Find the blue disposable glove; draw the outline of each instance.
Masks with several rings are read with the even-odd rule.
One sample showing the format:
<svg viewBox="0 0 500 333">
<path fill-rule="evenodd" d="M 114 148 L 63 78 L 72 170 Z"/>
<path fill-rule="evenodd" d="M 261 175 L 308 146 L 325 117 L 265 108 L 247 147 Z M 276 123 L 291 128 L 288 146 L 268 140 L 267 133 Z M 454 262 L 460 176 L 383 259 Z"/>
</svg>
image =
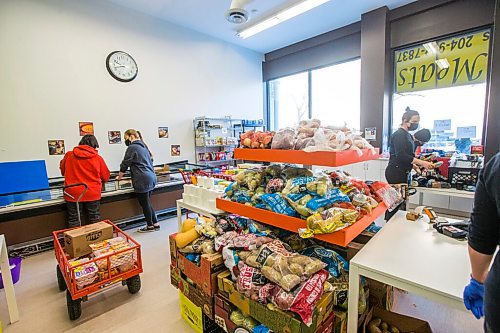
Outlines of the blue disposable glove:
<svg viewBox="0 0 500 333">
<path fill-rule="evenodd" d="M 470 283 L 465 287 L 463 296 L 464 300 L 465 307 L 472 312 L 477 319 L 479 319 L 484 316 L 483 304 L 484 296 L 484 285 L 476 280 L 471 276 Z"/>
</svg>

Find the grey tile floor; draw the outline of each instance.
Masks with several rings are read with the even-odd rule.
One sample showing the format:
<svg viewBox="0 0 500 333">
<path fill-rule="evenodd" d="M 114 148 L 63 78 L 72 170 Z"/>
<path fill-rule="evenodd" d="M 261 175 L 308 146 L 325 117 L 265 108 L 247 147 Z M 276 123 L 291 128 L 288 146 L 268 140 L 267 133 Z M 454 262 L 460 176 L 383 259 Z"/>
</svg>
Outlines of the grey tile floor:
<svg viewBox="0 0 500 333">
<path fill-rule="evenodd" d="M 90 298 L 87 302 L 82 303 L 82 317 L 76 321 L 70 321 L 67 315 L 65 293 L 58 291 L 55 272 L 56 262 L 52 251 L 26 258 L 22 264 L 21 280 L 15 285 L 21 321 L 9 326 L 4 292 L 0 292 L 0 317 L 4 332 L 10 333 L 25 332 L 143 332 L 193 332 L 180 316 L 178 301 L 178 291 L 170 285 L 169 270 L 170 260 L 168 242 L 168 235 L 177 230 L 176 218 L 161 221 L 162 228 L 160 232 L 141 234 L 130 231 L 142 246 L 144 272 L 141 276 L 143 289 L 136 295 L 130 295 L 125 287 L 119 286 Z M 482 321 L 477 321 L 471 314 L 450 309 L 414 295 L 403 293 L 397 293 L 395 311 L 430 321 L 434 333 L 482 333 Z"/>
</svg>

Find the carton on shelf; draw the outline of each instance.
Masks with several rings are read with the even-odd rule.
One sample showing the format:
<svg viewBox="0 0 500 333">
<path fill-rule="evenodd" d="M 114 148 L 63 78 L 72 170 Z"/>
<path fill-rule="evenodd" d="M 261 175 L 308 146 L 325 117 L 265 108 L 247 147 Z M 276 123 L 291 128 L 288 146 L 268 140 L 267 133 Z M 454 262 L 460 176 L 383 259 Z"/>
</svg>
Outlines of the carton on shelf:
<svg viewBox="0 0 500 333">
<path fill-rule="evenodd" d="M 244 330 L 237 330 L 240 326 L 233 322 L 230 318 L 231 313 L 237 308 L 221 295 L 216 295 L 215 300 L 215 321 L 225 332 L 230 333 L 240 332 Z M 334 322 L 335 316 L 332 312 L 328 317 L 314 333 L 332 333 Z"/>
<path fill-rule="evenodd" d="M 394 300 L 394 287 L 388 285 L 372 279 L 366 278 L 369 290 L 369 306 L 374 307 L 383 308 L 387 310 L 391 310 L 393 306 Z"/>
<path fill-rule="evenodd" d="M 170 272 L 171 284 L 182 292 L 184 296 L 188 298 L 191 302 L 202 310 L 202 311 L 208 318 L 213 319 L 214 317 L 214 296 L 204 293 L 199 286 L 196 285 L 189 281 L 189 280 L 177 267 L 170 265 L 171 274 Z"/>
<path fill-rule="evenodd" d="M 222 255 L 218 253 L 212 254 L 201 254 L 199 266 L 188 260 L 183 254 L 179 252 L 175 245 L 175 234 L 170 235 L 170 249 L 172 264 L 179 268 L 180 271 L 190 280 L 200 288 L 205 293 L 212 296 L 216 294 L 217 290 L 217 274 L 226 269 L 224 264 Z"/>
<path fill-rule="evenodd" d="M 64 232 L 64 237 L 65 251 L 69 254 L 71 258 L 78 258 L 92 253 L 92 249 L 88 246 L 90 244 L 102 241 L 113 237 L 113 228 L 111 224 L 110 224 L 103 221 L 84 226 Z"/>
<path fill-rule="evenodd" d="M 428 333 L 432 333 L 432 330 L 428 322 L 415 318 L 399 314 L 385 310 L 380 308 L 374 307 L 368 313 L 363 324 L 363 333 L 369 333 L 369 322 L 374 318 L 381 318 L 383 322 L 387 323 L 391 326 L 395 326 L 402 332 Z"/>
<path fill-rule="evenodd" d="M 310 327 L 306 326 L 299 317 L 291 312 L 276 310 L 271 311 L 267 306 L 258 302 L 249 299 L 237 291 L 230 277 L 229 271 L 218 274 L 218 282 L 219 294 L 224 297 L 246 315 L 250 316 L 276 333 L 314 333 L 329 316 L 333 310 L 333 293 L 325 293 L 316 305 L 313 315 L 312 323 Z"/>
</svg>

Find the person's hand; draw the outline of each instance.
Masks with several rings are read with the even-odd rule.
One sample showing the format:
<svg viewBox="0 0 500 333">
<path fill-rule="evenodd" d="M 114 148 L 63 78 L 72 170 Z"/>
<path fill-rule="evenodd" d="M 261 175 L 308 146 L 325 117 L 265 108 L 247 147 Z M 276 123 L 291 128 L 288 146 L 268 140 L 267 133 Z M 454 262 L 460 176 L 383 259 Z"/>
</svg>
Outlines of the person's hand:
<svg viewBox="0 0 500 333">
<path fill-rule="evenodd" d="M 418 165 L 423 168 L 426 169 L 432 169 L 434 166 L 432 162 L 425 161 L 421 160 L 419 160 Z"/>
<path fill-rule="evenodd" d="M 465 307 L 472 312 L 477 319 L 479 319 L 484 316 L 483 304 L 484 294 L 484 285 L 476 280 L 471 276 L 470 283 L 465 287 L 463 295 Z"/>
<path fill-rule="evenodd" d="M 123 178 L 120 176 L 121 175 L 115 177 L 116 182 L 117 181 L 119 181 Z"/>
</svg>

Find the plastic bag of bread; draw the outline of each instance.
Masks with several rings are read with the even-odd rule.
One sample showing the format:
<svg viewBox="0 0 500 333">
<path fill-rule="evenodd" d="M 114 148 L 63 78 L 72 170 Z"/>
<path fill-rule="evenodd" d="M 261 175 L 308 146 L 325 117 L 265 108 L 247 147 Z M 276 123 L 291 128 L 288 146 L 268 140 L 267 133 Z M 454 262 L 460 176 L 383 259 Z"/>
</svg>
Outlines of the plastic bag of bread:
<svg viewBox="0 0 500 333">
<path fill-rule="evenodd" d="M 328 273 L 324 270 L 322 270 L 311 276 L 290 293 L 282 288 L 274 288 L 270 297 L 272 303 L 282 310 L 289 310 L 299 315 L 304 323 L 308 326 L 310 326 L 312 322 L 312 318 L 315 306 L 323 294 L 324 289 L 324 285 L 328 277 Z"/>
<path fill-rule="evenodd" d="M 279 130 L 274 136 L 272 140 L 271 149 L 291 150 L 294 148 L 295 144 L 295 138 L 296 134 L 294 129 L 290 128 L 286 128 Z"/>
</svg>

